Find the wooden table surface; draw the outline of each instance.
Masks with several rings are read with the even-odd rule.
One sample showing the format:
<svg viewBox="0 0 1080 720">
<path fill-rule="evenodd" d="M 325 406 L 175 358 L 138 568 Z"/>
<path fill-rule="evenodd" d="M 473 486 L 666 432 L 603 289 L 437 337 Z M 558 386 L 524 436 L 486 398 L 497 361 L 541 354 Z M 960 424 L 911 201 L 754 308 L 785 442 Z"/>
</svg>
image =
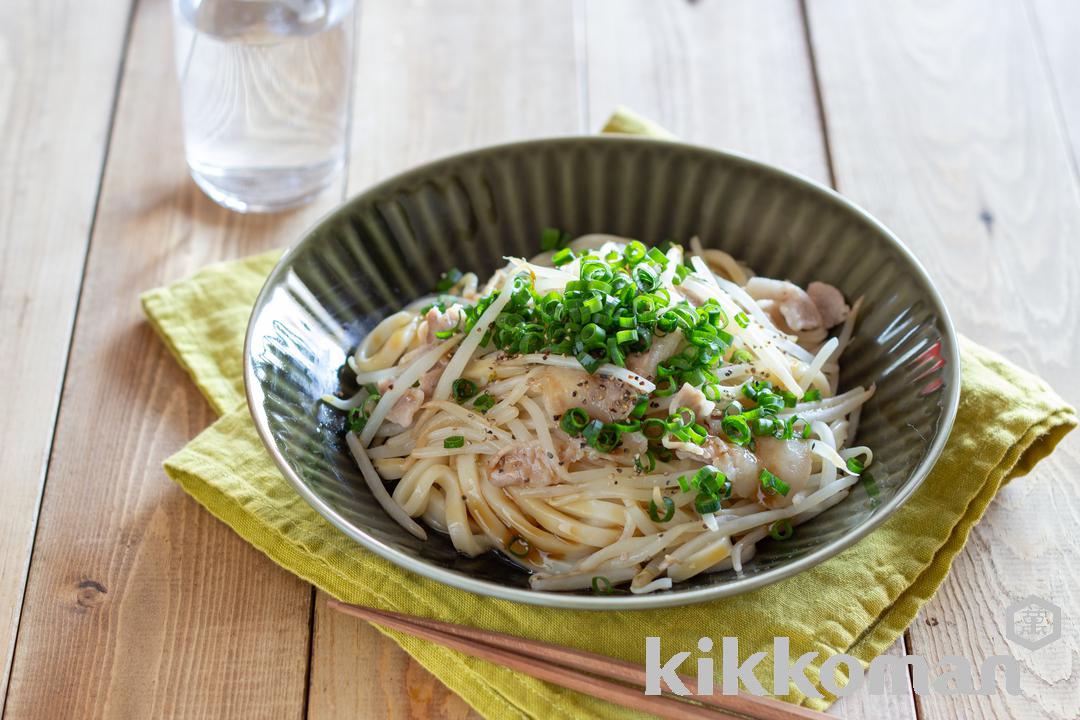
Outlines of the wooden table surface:
<svg viewBox="0 0 1080 720">
<path fill-rule="evenodd" d="M 594 132 L 618 103 L 651 116 L 688 141 L 736 149 L 833 185 L 891 226 L 918 253 L 943 292 L 960 331 L 1045 376 L 1069 401 L 1080 402 L 1076 357 L 1080 347 L 1080 41 L 1080 4 L 1072 0 L 975 0 L 870 2 L 854 0 L 361 0 L 349 169 L 333 189 L 304 210 L 276 216 L 242 216 L 219 209 L 185 175 L 167 0 L 5 0 L 0 22 L 0 365 L 7 368 L 0 434 L 0 699 L 5 718 L 345 718 L 470 717 L 473 711 L 371 627 L 326 611 L 325 598 L 241 541 L 165 478 L 160 463 L 213 421 L 212 412 L 148 326 L 138 307 L 138 292 L 187 275 L 208 263 L 285 245 L 341 198 L 412 164 L 457 150 L 532 136 Z M 906 686 L 889 698 L 853 696 L 831 711 L 847 718 L 1074 718 L 1080 715 L 1080 585 L 1075 546 L 1080 520 L 1080 436 L 1073 434 L 1050 460 L 1003 491 L 973 533 L 946 582 L 893 650 L 921 653 L 933 664 L 952 654 L 974 659 L 1012 651 L 1023 666 L 1021 695 L 917 696 Z M 1064 609 L 1064 639 L 1036 653 L 1006 640 L 1003 608 L 1030 593 L 1055 602 Z"/>
</svg>

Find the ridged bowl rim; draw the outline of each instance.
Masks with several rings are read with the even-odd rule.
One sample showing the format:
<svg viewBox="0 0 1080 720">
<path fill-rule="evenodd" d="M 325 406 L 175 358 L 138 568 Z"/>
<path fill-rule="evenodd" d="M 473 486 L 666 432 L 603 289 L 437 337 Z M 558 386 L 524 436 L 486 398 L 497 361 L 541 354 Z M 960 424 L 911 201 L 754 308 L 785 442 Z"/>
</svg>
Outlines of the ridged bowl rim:
<svg viewBox="0 0 1080 720">
<path fill-rule="evenodd" d="M 959 349 L 952 321 L 942 297 L 925 268 L 910 249 L 873 215 L 832 189 L 798 173 L 738 153 L 676 141 L 624 135 L 568 136 L 524 140 L 487 146 L 438 158 L 391 176 L 342 202 L 315 222 L 279 259 L 256 299 L 246 331 L 244 347 L 244 380 L 247 403 L 261 440 L 280 471 L 301 497 L 326 519 L 357 543 L 404 569 L 460 589 L 495 598 L 555 608 L 602 610 L 634 610 L 685 605 L 737 595 L 786 579 L 834 557 L 875 530 L 915 493 L 938 459 L 950 434 L 958 408 L 960 389 Z M 322 234 L 317 230 L 360 205 L 416 180 L 444 171 L 459 163 L 491 154 L 520 150 L 541 150 L 553 145 L 575 146 L 581 143 L 634 147 L 649 145 L 659 149 L 699 153 L 737 165 L 745 166 L 798 186 L 865 222 L 899 252 L 926 287 L 940 327 L 945 377 L 943 415 L 926 455 L 894 495 L 856 528 L 816 550 L 785 565 L 709 587 L 680 591 L 677 585 L 669 592 L 639 595 L 586 595 L 534 590 L 500 585 L 437 566 L 377 540 L 342 516 L 305 484 L 286 460 L 273 438 L 263 405 L 264 391 L 256 376 L 251 352 L 255 325 L 271 293 L 291 266 L 294 259 Z"/>
</svg>

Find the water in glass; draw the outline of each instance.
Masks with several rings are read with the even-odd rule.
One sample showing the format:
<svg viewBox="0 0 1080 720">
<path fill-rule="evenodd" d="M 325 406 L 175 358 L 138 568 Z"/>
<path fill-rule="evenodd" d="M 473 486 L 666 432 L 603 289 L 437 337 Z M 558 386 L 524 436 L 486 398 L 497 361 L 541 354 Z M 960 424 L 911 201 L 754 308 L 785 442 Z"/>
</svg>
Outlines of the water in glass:
<svg viewBox="0 0 1080 720">
<path fill-rule="evenodd" d="M 274 211 L 304 203 L 328 185 L 343 166 L 351 79 L 354 0 L 174 0 L 176 56 L 180 80 L 186 159 L 195 182 L 216 202 L 239 211 Z"/>
</svg>

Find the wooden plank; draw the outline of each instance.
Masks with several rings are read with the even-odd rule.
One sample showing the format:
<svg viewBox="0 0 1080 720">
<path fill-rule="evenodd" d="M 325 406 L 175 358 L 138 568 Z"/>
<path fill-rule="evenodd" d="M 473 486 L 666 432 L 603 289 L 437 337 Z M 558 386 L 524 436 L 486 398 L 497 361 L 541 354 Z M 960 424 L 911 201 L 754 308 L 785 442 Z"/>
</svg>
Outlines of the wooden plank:
<svg viewBox="0 0 1080 720">
<path fill-rule="evenodd" d="M 838 1 L 807 4 L 839 188 L 891 226 L 921 257 L 943 292 L 960 331 L 1043 375 L 1074 404 L 1080 397 L 1080 380 L 1073 371 L 1080 333 L 1076 318 L 1080 311 L 1080 260 L 1074 252 L 1080 217 L 1077 188 L 1049 82 L 1032 27 L 1022 3 L 968 1 L 914 5 Z M 910 630 L 912 650 L 936 664 L 946 655 L 962 655 L 977 663 L 989 655 L 1012 651 L 1022 664 L 1021 696 L 999 692 L 989 697 L 933 695 L 918 698 L 923 718 L 1076 717 L 1080 709 L 1080 681 L 1067 670 L 1080 643 L 1075 629 L 1067 621 L 1065 639 L 1034 654 L 1006 640 L 1004 607 L 1032 593 L 1060 605 L 1066 618 L 1080 616 L 1080 580 L 1073 571 L 1075 526 L 1080 518 L 1080 440 L 1074 436 L 1032 475 L 1016 481 L 999 495 L 955 564 L 950 577 Z"/>
<path fill-rule="evenodd" d="M 546 135 L 567 134 L 582 131 L 579 107 L 577 48 L 572 0 L 539 3 L 519 0 L 495 4 L 474 0 L 448 0 L 435 4 L 422 0 L 372 0 L 363 6 L 359 30 L 352 154 L 349 182 L 349 194 L 359 191 L 381 177 L 431 159 L 469 148 Z"/>
<path fill-rule="evenodd" d="M 1080 44 L 1077 40 L 1077 31 L 1080 26 L 1080 5 L 1072 0 L 1029 0 L 1030 14 L 1044 58 L 1057 101 L 1057 106 L 1073 156 L 1074 172 L 1080 173 L 1080 86 L 1075 82 L 1076 71 L 1080 66 Z"/>
<path fill-rule="evenodd" d="M 578 104 L 578 54 L 573 6 L 569 0 L 558 2 L 450 0 L 433 4 L 415 0 L 371 0 L 363 4 L 359 40 L 349 193 L 358 192 L 378 178 L 428 159 L 471 147 L 543 135 L 568 134 L 583 131 Z M 383 635 L 363 621 L 328 611 L 321 596 L 316 606 L 309 705 L 310 718 L 451 718 L 478 717 L 467 705 Z"/>
<path fill-rule="evenodd" d="M 827 714 L 847 720 L 879 720 L 885 718 L 889 720 L 912 719 L 916 718 L 915 697 L 909 682 L 900 688 L 895 688 L 891 677 L 887 677 L 884 684 L 885 695 L 871 695 L 864 690 L 839 699 L 827 710 Z M 907 652 L 905 638 L 901 636 L 883 655 L 904 656 Z"/>
<path fill-rule="evenodd" d="M 797 0 L 767 0 L 747 3 L 628 0 L 592 0 L 587 3 L 589 128 L 597 131 L 615 106 L 623 104 L 659 122 L 685 141 L 739 151 L 799 172 L 821 182 L 829 182 L 827 161 L 801 12 Z"/>
<path fill-rule="evenodd" d="M 3 707 L 48 455 L 105 150 L 130 7 L 130 2 L 71 2 L 41 3 L 34 0 L 17 0 L 6 3 L 0 28 L 0 156 L 0 334 L 0 364 L 14 381 L 5 384 L 5 411 L 0 414 L 0 492 L 5 510 L 0 515 L 0 708 Z"/>
<path fill-rule="evenodd" d="M 338 199 L 341 186 L 307 209 L 275 217 L 242 217 L 217 208 L 187 178 L 182 155 L 168 0 L 143 0 L 137 8 L 76 328 L 26 595 L 6 710 L 7 718 L 302 717 L 304 705 L 311 602 L 311 587 L 282 571 L 213 518 L 165 477 L 160 463 L 211 422 L 214 415 L 141 316 L 137 292 L 180 278 L 208 263 L 285 244 Z"/>
<path fill-rule="evenodd" d="M 687 141 L 733 149 L 787 167 L 828 185 L 830 181 L 828 163 L 802 14 L 798 2 L 782 0 L 754 3 L 702 3 L 594 0 L 587 6 L 590 121 L 598 126 L 613 106 L 622 103 L 656 120 Z M 907 694 L 877 698 L 860 693 L 839 701 L 829 712 L 853 720 L 882 718 L 915 718 L 913 698 L 909 687 Z M 888 652 L 903 655 L 902 638 Z"/>
<path fill-rule="evenodd" d="M 468 704 L 417 663 L 395 643 L 366 622 L 326 609 L 326 594 L 319 592 L 316 607 L 309 716 L 313 720 L 329 718 L 388 718 L 445 718 L 449 720 L 475 719 L 480 717 Z"/>
</svg>

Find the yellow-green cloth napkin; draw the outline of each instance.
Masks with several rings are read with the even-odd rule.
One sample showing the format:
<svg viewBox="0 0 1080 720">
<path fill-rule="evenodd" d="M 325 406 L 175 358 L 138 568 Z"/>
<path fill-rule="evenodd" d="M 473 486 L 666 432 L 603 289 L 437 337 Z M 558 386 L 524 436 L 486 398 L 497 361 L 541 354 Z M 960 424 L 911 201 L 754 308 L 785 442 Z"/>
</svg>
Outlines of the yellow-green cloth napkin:
<svg viewBox="0 0 1080 720">
<path fill-rule="evenodd" d="M 821 661 L 834 654 L 847 653 L 867 663 L 893 643 L 940 584 L 971 529 L 1003 483 L 1030 470 L 1078 423 L 1075 413 L 1046 383 L 978 345 L 961 339 L 962 389 L 959 412 L 949 442 L 938 464 L 914 496 L 877 531 L 835 558 L 787 580 L 737 597 L 681 608 L 615 613 L 547 609 L 477 596 L 409 573 L 355 544 L 316 513 L 288 486 L 263 448 L 245 406 L 241 374 L 243 334 L 252 303 L 278 255 L 277 251 L 244 260 L 214 265 L 185 280 L 143 294 L 145 313 L 221 418 L 165 463 L 166 472 L 199 502 L 281 566 L 344 601 L 443 619 L 579 647 L 643 663 L 645 636 L 661 635 L 664 658 L 679 650 L 694 650 L 699 637 L 738 636 L 741 657 L 771 649 L 773 636 L 789 636 L 791 658 L 814 650 L 821 654 L 806 674 L 816 685 Z M 626 716 L 625 710 L 401 634 L 389 633 L 404 649 L 487 718 L 578 718 Z M 650 123 L 621 112 L 606 129 L 650 132 Z M 784 699 L 821 709 L 829 702 L 806 697 L 794 690 Z M 758 665 L 760 679 L 770 688 L 771 656 Z"/>
</svg>

